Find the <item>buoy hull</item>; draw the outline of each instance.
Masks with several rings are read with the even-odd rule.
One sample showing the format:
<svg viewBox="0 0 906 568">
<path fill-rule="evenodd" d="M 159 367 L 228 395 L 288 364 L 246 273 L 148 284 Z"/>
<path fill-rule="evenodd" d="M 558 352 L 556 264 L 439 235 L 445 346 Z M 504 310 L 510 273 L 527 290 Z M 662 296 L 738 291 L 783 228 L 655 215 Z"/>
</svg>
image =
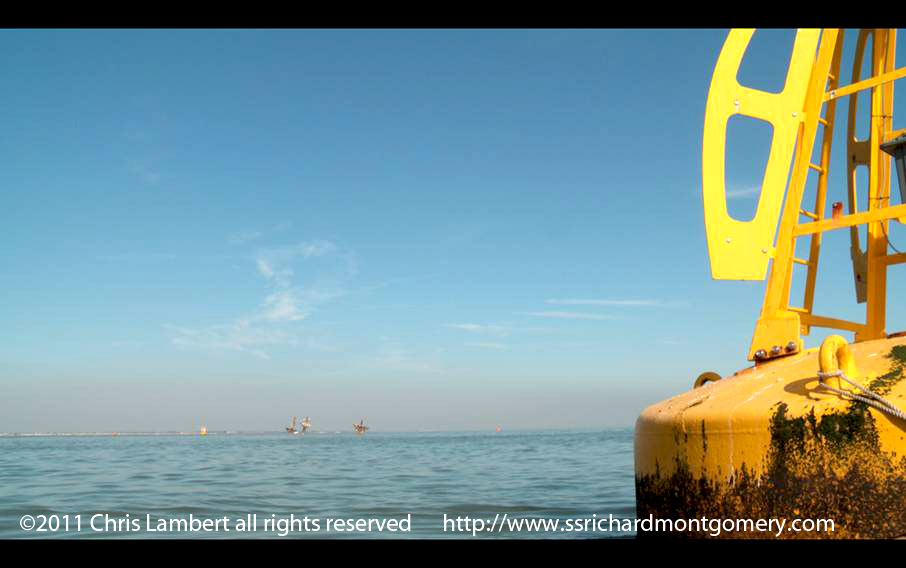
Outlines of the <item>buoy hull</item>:
<svg viewBox="0 0 906 568">
<path fill-rule="evenodd" d="M 640 519 L 783 519 L 788 530 L 795 519 L 833 519 L 834 530 L 789 531 L 731 530 L 672 533 L 640 530 L 639 537 L 671 536 L 769 538 L 890 538 L 906 535 L 906 422 L 867 405 L 827 392 L 817 384 L 818 359 L 816 349 L 753 367 L 646 408 L 637 421 L 635 433 L 635 460 L 637 515 Z M 906 410 L 906 337 L 853 344 L 851 348 L 861 375 L 858 381 L 902 409 Z"/>
</svg>

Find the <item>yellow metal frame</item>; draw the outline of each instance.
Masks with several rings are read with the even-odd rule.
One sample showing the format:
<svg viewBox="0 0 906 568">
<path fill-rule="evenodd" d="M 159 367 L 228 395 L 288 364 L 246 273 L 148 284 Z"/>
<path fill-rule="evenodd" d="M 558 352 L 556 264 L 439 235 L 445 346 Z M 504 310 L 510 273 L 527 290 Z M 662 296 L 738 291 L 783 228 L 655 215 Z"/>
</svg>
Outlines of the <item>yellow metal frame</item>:
<svg viewBox="0 0 906 568">
<path fill-rule="evenodd" d="M 799 352 L 811 327 L 826 327 L 854 332 L 856 341 L 885 338 L 886 268 L 906 261 L 906 255 L 887 254 L 889 219 L 906 220 L 906 205 L 890 206 L 890 158 L 879 146 L 904 132 L 892 131 L 893 82 L 906 76 L 906 68 L 895 69 L 896 29 L 864 29 L 859 32 L 851 83 L 841 86 L 839 82 L 844 33 L 839 29 L 798 29 L 783 90 L 779 93 L 768 93 L 740 85 L 736 77 L 754 29 L 731 30 L 716 65 L 707 101 L 703 145 L 703 193 L 706 229 L 713 279 L 751 280 L 768 280 L 762 309 L 748 353 L 749 360 L 762 361 Z M 724 164 L 727 122 L 736 114 L 767 121 L 773 126 L 773 137 L 756 213 L 750 222 L 735 220 L 727 213 Z M 858 323 L 813 314 L 813 307 L 822 232 L 849 227 L 857 302 L 866 304 L 866 322 Z M 849 214 L 826 217 L 828 177 L 837 100 L 850 96 L 847 137 Z M 870 90 L 871 119 L 869 139 L 859 140 L 855 136 L 859 94 Z M 789 300 L 792 274 L 795 265 L 807 266 L 803 307 L 792 307 Z M 857 168 L 868 168 L 868 210 L 858 212 Z M 809 172 L 818 173 L 814 211 L 800 207 Z M 797 237 L 811 236 L 809 259 L 794 258 Z M 869 38 L 871 42 L 871 68 L 863 79 L 862 64 Z M 811 162 L 819 125 L 822 129 L 819 165 Z M 858 225 L 867 224 L 867 250 L 860 249 Z"/>
</svg>

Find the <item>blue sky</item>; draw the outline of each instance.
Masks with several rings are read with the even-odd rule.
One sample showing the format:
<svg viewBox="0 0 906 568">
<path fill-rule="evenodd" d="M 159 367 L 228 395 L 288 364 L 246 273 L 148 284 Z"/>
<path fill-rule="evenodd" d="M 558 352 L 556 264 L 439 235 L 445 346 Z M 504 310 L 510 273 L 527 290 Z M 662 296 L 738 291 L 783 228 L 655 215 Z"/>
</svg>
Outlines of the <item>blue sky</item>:
<svg viewBox="0 0 906 568">
<path fill-rule="evenodd" d="M 727 373 L 742 368 L 765 284 L 711 281 L 701 204 L 701 137 L 707 89 L 727 30 L 410 30 L 118 31 L 16 30 L 0 33 L 0 98 L 5 136 L 0 137 L 0 219 L 5 229 L 0 258 L 0 341 L 0 431 L 106 430 L 280 429 L 292 414 L 310 414 L 318 428 L 343 429 L 362 418 L 381 430 L 629 426 L 644 406 L 687 389 L 704 369 Z M 863 318 L 853 295 L 846 233 L 827 237 L 816 308 L 826 316 Z M 727 157 L 733 214 L 754 210 L 760 181 L 758 129 L 741 126 L 738 135 L 742 149 Z M 758 32 L 740 77 L 770 88 L 784 73 L 793 31 Z M 832 201 L 846 195 L 838 177 Z M 891 332 L 903 309 L 891 307 Z"/>
</svg>

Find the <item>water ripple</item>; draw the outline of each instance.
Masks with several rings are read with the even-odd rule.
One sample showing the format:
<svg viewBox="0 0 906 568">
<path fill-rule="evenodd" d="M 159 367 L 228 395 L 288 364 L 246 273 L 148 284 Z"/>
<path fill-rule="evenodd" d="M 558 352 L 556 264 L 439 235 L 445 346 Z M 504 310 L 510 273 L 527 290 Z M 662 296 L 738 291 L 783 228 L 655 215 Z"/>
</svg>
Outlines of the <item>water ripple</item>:
<svg viewBox="0 0 906 568">
<path fill-rule="evenodd" d="M 450 518 L 470 516 L 492 519 L 497 515 L 513 518 L 578 518 L 602 517 L 635 518 L 631 429 L 609 430 L 484 433 L 370 433 L 362 438 L 351 434 L 293 437 L 281 434 L 194 436 L 0 436 L 0 538 L 35 537 L 194 537 L 279 536 L 263 523 L 293 518 L 403 518 L 412 514 L 411 532 L 294 533 L 290 536 L 378 538 L 383 537 L 462 538 L 466 535 L 444 530 L 444 514 Z M 29 534 L 18 527 L 19 518 L 24 515 L 82 515 L 83 522 L 97 514 L 144 521 L 146 514 L 156 518 L 235 518 L 257 515 L 258 531 L 242 533 L 166 534 L 137 531 Z M 556 537 L 625 536 L 625 533 L 575 532 L 542 535 Z M 505 531 L 491 536 L 537 538 L 540 534 Z"/>
</svg>

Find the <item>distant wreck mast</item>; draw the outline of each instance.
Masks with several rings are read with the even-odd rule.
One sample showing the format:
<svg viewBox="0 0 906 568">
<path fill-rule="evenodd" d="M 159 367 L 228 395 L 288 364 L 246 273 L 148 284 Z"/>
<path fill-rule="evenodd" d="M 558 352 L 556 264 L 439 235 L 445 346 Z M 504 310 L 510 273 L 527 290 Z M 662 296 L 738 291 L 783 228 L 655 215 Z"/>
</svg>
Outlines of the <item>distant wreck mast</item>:
<svg viewBox="0 0 906 568">
<path fill-rule="evenodd" d="M 302 420 L 298 429 L 296 428 L 297 421 L 297 417 L 293 416 L 291 425 L 285 428 L 288 434 L 303 434 L 308 431 L 311 427 L 311 423 L 309 417 L 305 416 Z"/>
</svg>

